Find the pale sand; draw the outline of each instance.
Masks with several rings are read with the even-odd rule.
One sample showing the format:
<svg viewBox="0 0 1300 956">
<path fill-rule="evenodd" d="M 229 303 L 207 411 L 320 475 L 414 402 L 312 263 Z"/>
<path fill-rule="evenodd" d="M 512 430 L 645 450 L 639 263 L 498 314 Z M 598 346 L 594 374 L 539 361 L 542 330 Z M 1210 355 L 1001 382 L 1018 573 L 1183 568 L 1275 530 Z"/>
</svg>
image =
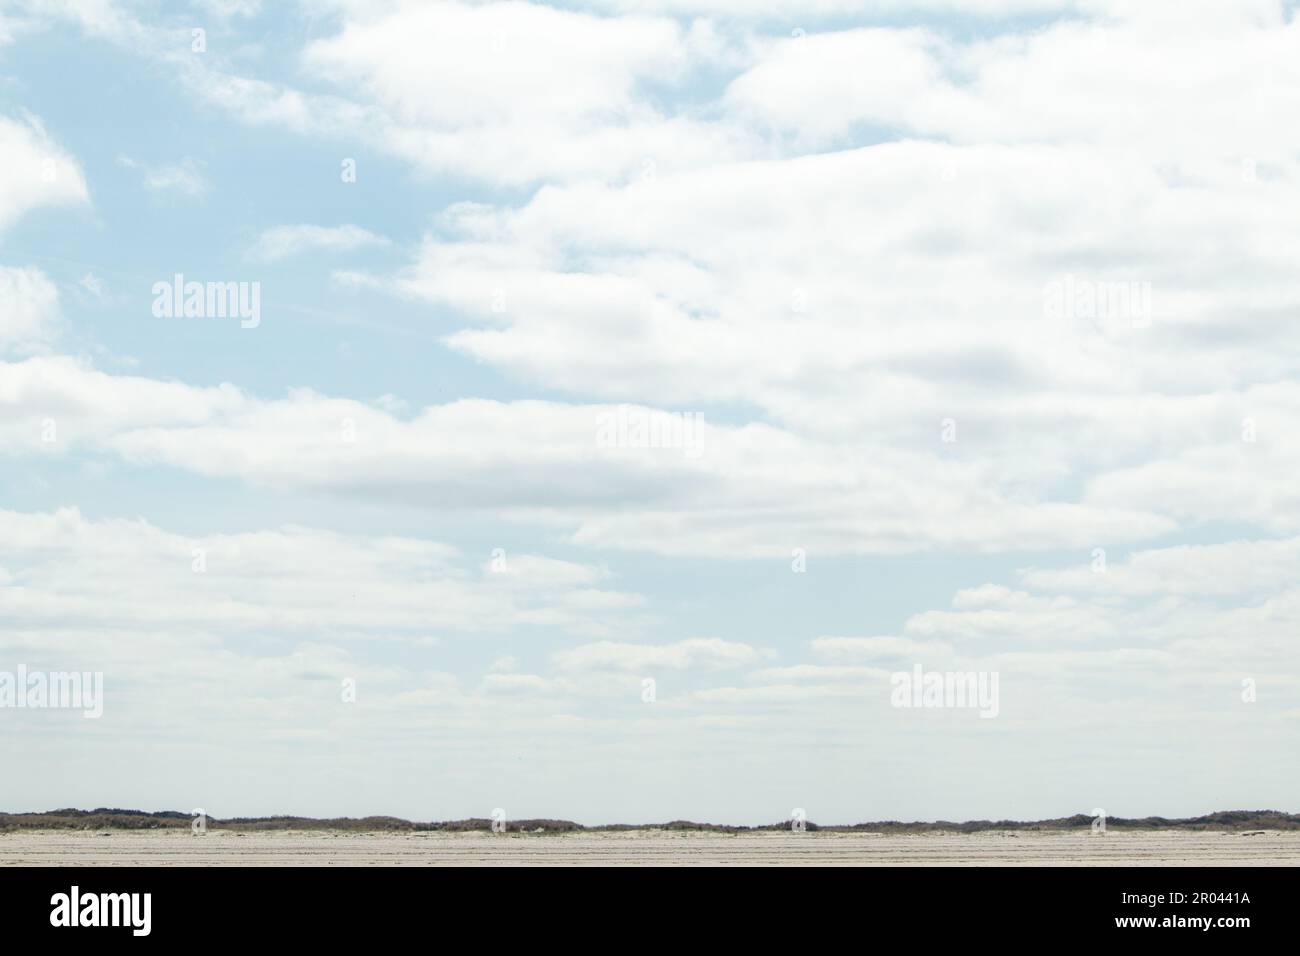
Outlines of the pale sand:
<svg viewBox="0 0 1300 956">
<path fill-rule="evenodd" d="M 302 831 L 250 832 L 212 831 L 201 837 L 185 831 L 79 831 L 53 830 L 0 833 L 0 865 L 246 865 L 299 866 L 560 865 L 979 865 L 1020 866 L 1195 865 L 1300 866 L 1300 831 L 1270 832 L 1252 836 L 1229 832 L 1185 831 L 1111 831 L 1105 834 L 995 831 L 977 834 L 939 833 L 889 836 L 863 833 L 754 832 L 731 835 L 713 833 L 649 831 L 552 834 L 306 832 Z"/>
</svg>

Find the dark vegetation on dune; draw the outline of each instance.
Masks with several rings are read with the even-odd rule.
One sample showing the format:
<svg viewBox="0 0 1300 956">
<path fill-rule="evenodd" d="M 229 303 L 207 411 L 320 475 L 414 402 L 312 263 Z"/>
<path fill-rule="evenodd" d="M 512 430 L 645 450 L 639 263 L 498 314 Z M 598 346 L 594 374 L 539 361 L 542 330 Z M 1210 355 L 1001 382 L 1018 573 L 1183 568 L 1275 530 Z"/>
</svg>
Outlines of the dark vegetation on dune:
<svg viewBox="0 0 1300 956">
<path fill-rule="evenodd" d="M 189 829 L 193 816 L 177 811 L 148 812 L 104 807 L 87 811 L 71 808 L 44 812 L 0 813 L 0 832 L 37 829 L 126 830 Z M 421 823 L 388 816 L 322 819 L 288 816 L 220 819 L 208 816 L 208 830 L 260 831 L 285 830 L 326 830 L 368 832 L 490 831 L 492 820 L 485 818 Z M 1235 810 L 1182 819 L 1158 817 L 1133 818 L 1107 817 L 1107 829 L 1159 830 L 1165 829 L 1214 830 L 1300 830 L 1300 815 L 1271 810 Z M 995 830 L 1056 831 L 1090 829 L 1092 817 L 1078 814 L 1068 817 L 1037 821 L 897 822 L 887 821 L 840 825 L 805 824 L 808 831 L 871 832 L 894 834 L 937 832 L 975 832 Z M 566 820 L 533 819 L 507 821 L 507 832 L 547 833 L 652 830 L 702 831 L 724 833 L 789 830 L 789 821 L 753 827 L 719 825 L 678 820 L 661 824 L 622 824 L 588 827 Z"/>
</svg>

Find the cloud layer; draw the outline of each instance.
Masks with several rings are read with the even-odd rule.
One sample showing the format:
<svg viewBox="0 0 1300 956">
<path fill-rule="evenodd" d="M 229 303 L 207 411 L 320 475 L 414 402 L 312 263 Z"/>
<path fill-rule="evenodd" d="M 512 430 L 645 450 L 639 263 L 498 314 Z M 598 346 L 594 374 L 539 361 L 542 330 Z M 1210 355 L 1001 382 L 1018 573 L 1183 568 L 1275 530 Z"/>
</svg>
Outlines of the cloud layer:
<svg viewBox="0 0 1300 956">
<path fill-rule="evenodd" d="M 103 724 L 11 713 L 6 756 L 31 769 L 14 793 L 28 805 L 218 806 L 246 811 L 480 816 L 493 806 L 594 822 L 683 817 L 764 823 L 802 805 L 816 818 L 1060 815 L 1102 805 L 1137 816 L 1281 803 L 1295 792 L 1296 658 L 1300 540 L 1296 238 L 1300 16 L 1287 3 L 1072 0 L 577 3 L 351 2 L 205 4 L 186 14 L 102 1 L 9 4 L 0 18 L 0 70 L 36 69 L 7 55 L 19 44 L 85 43 L 155 102 L 88 89 L 84 102 L 0 112 L 0 492 L 0 661 L 105 671 L 108 693 Z M 224 340 L 148 312 L 149 284 L 177 272 L 239 279 L 252 262 L 267 290 L 264 323 Z M 890 707 L 890 675 L 918 667 L 1000 674 L 999 717 Z M 108 114 L 122 142 L 96 147 L 94 110 Z M 4 75 L 16 100 L 47 77 Z M 108 793 L 58 771 L 76 765 Z"/>
</svg>

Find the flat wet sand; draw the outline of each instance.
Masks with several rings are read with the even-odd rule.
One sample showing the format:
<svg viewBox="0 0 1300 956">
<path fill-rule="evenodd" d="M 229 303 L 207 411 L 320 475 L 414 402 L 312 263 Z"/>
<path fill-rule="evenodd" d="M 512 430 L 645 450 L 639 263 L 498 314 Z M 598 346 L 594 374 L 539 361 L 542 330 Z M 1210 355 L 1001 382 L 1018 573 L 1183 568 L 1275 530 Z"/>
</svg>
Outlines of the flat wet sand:
<svg viewBox="0 0 1300 956">
<path fill-rule="evenodd" d="M 733 865 L 998 866 L 1068 865 L 1073 866 L 1158 865 L 1300 866 L 1300 831 L 1270 831 L 1256 835 L 1219 831 L 1110 831 L 1104 835 L 1076 832 L 995 831 L 975 834 L 939 833 L 904 835 L 819 832 L 756 832 L 729 834 L 654 830 L 557 834 L 493 834 L 481 832 L 367 833 L 336 831 L 287 831 L 241 832 L 215 830 L 198 837 L 185 830 L 119 831 L 46 830 L 0 833 L 0 866 L 49 865 L 106 866 L 411 866 Z"/>
</svg>

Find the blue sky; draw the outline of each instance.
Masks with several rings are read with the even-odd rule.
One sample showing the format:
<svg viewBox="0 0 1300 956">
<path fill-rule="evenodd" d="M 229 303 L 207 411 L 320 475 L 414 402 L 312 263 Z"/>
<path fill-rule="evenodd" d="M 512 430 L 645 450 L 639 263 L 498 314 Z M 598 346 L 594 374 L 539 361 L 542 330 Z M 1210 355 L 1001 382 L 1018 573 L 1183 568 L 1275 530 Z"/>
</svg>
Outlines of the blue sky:
<svg viewBox="0 0 1300 956">
<path fill-rule="evenodd" d="M 802 807 L 813 821 L 1208 812 L 1233 807 L 1294 809 L 1300 549 L 1293 212 L 1300 197 L 1294 115 L 1299 31 L 1291 4 L 1074 0 L 579 3 L 140 2 L 0 2 L 0 401 L 0 666 L 104 672 L 105 716 L 3 709 L 7 809 L 108 805 L 257 813 L 560 816 L 593 823 L 681 818 L 770 823 Z M 999 675 L 999 714 L 891 706 L 891 678 L 918 665 L 931 672 Z M 257 283 L 260 320 L 153 315 L 154 283 Z M 702 422 L 698 446 L 601 442 L 599 423 L 627 413 Z M 1051 295 L 1083 290 L 1063 311 Z"/>
</svg>

